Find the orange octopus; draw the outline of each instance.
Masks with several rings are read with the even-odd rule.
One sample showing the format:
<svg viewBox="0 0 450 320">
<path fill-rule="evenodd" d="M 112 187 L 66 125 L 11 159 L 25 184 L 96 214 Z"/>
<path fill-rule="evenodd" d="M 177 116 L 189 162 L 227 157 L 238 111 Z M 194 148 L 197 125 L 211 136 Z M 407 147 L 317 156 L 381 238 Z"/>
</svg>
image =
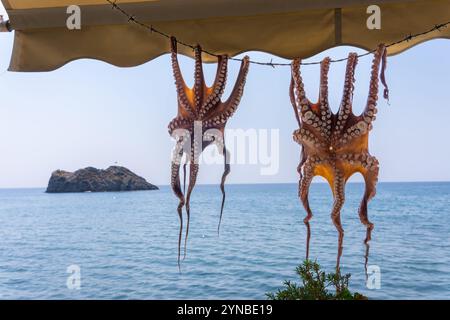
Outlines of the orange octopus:
<svg viewBox="0 0 450 320">
<path fill-rule="evenodd" d="M 380 66 L 382 61 L 381 80 L 385 88 L 383 97 L 388 98 L 388 91 L 384 76 L 384 72 L 386 65 L 386 49 L 384 45 L 379 46 L 374 54 L 368 99 L 365 109 L 361 115 L 354 115 L 352 109 L 354 82 L 354 73 L 358 58 L 357 53 L 349 53 L 343 95 L 341 105 L 336 115 L 331 111 L 328 101 L 328 73 L 331 60 L 326 57 L 321 63 L 321 68 L 319 102 L 315 103 L 310 102 L 306 96 L 300 70 L 301 61 L 297 59 L 292 62 L 292 75 L 290 89 L 291 100 L 299 127 L 294 133 L 294 140 L 302 146 L 301 159 L 298 169 L 300 175 L 299 186 L 299 197 L 307 213 L 304 222 L 307 228 L 306 259 L 309 259 L 309 245 L 311 232 L 309 223 L 313 215 L 308 200 L 309 188 L 314 176 L 321 176 L 326 179 L 332 189 L 334 200 L 331 217 L 339 235 L 336 269 L 339 269 L 344 233 L 341 221 L 340 215 L 345 199 L 345 184 L 354 173 L 361 173 L 365 181 L 365 193 L 359 208 L 359 216 L 361 221 L 367 228 L 365 243 L 368 251 L 368 245 L 374 225 L 368 220 L 368 202 L 376 195 L 376 185 L 378 180 L 379 164 L 378 160 L 369 153 L 368 148 L 369 133 L 377 111 L 378 89 Z"/>
<path fill-rule="evenodd" d="M 189 232 L 190 210 L 190 198 L 196 182 L 199 169 L 199 158 L 201 153 L 205 148 L 214 143 L 225 158 L 225 166 L 221 183 L 222 201 L 218 231 L 219 231 L 224 208 L 225 196 L 224 184 L 227 176 L 230 172 L 229 154 L 224 141 L 224 133 L 227 122 L 237 109 L 243 94 L 249 67 L 249 60 L 247 56 L 243 59 L 236 82 L 230 96 L 226 101 L 222 102 L 221 97 L 224 92 L 227 76 L 228 56 L 222 55 L 218 57 L 218 63 L 217 74 L 212 87 L 208 87 L 205 82 L 202 65 L 202 50 L 200 46 L 195 47 L 195 66 L 194 85 L 192 89 L 187 87 L 182 76 L 177 56 L 177 39 L 171 38 L 171 58 L 178 98 L 178 115 L 169 123 L 169 134 L 177 140 L 174 152 L 171 171 L 171 184 L 173 191 L 179 200 L 178 211 L 180 222 L 180 227 L 178 243 L 178 265 L 180 265 L 180 258 L 183 223 L 182 210 L 185 205 L 187 216 L 187 222 L 184 246 L 184 258 L 186 254 L 186 245 Z M 188 190 L 185 198 L 185 192 L 181 188 L 179 171 L 183 154 L 186 154 L 190 165 Z M 183 167 L 184 173 L 184 184 L 186 184 L 186 162 Z"/>
</svg>

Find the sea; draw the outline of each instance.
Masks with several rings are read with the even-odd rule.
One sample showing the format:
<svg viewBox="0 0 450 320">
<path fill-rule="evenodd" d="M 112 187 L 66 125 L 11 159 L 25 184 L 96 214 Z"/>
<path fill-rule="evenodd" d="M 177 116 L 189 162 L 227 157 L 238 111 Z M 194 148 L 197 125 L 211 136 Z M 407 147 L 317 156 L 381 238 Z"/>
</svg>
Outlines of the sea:
<svg viewBox="0 0 450 320">
<path fill-rule="evenodd" d="M 215 185 L 198 185 L 192 195 L 190 231 L 186 257 L 179 268 L 177 262 L 179 219 L 176 209 L 177 200 L 168 186 L 157 191 L 114 193 L 46 194 L 44 189 L 0 189 L 0 299 L 267 299 L 266 294 L 281 289 L 285 280 L 300 282 L 294 270 L 305 258 L 306 229 L 302 221 L 305 213 L 297 199 L 297 184 L 268 184 L 264 185 L 227 185 L 227 196 L 220 235 L 217 230 L 221 200 L 220 188 Z M 450 183 L 379 183 L 377 195 L 369 205 L 369 218 L 375 225 L 371 241 L 366 273 L 364 240 L 366 229 L 359 221 L 358 207 L 364 191 L 363 184 L 351 183 L 346 186 L 346 202 L 341 215 L 345 233 L 341 272 L 351 274 L 350 289 L 374 299 L 450 299 Z M 338 237 L 330 217 L 332 197 L 328 184 L 316 183 L 311 188 L 310 201 L 313 212 L 310 258 L 317 261 L 326 272 L 334 272 Z"/>
</svg>

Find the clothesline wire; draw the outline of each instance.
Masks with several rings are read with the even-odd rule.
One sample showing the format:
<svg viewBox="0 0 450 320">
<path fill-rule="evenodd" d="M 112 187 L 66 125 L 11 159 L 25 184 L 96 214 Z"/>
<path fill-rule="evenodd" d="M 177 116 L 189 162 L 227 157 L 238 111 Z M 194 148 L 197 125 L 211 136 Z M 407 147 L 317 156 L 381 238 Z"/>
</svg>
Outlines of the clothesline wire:
<svg viewBox="0 0 450 320">
<path fill-rule="evenodd" d="M 116 10 L 126 17 L 127 17 L 129 23 L 132 23 L 149 31 L 149 32 L 157 34 L 170 40 L 170 39 L 174 37 L 175 41 L 180 45 L 195 50 L 196 46 L 185 42 L 156 28 L 137 19 L 135 15 L 129 13 L 117 4 L 117 0 L 105 0 L 111 5 L 113 10 Z M 433 27 L 428 30 L 414 34 L 410 34 L 402 39 L 385 45 L 386 48 L 406 42 L 409 42 L 418 37 L 420 37 L 435 31 L 440 31 L 450 25 L 450 21 L 448 21 L 443 23 L 434 25 Z M 270 61 L 268 62 L 249 60 L 250 63 L 255 65 L 268 66 L 274 68 L 276 67 L 291 66 L 291 63 L 279 63 Z M 220 55 L 204 49 L 200 50 L 206 54 L 218 58 Z M 372 50 L 357 56 L 359 58 L 373 54 L 377 49 Z M 302 62 L 301 65 L 317 65 L 321 63 L 320 61 L 316 61 L 312 62 Z M 331 59 L 330 63 L 342 62 L 348 60 L 348 58 L 342 58 L 338 59 Z M 242 62 L 242 59 L 236 58 L 229 58 L 229 60 Z"/>
</svg>

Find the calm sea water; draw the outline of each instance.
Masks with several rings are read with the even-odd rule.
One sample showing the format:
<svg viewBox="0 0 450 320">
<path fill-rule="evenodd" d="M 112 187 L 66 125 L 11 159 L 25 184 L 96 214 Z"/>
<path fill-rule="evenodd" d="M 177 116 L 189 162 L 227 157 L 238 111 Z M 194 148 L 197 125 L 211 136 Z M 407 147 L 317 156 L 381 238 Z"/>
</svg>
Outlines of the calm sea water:
<svg viewBox="0 0 450 320">
<path fill-rule="evenodd" d="M 45 194 L 42 189 L 22 190 L 0 190 L 0 299 L 9 299 L 265 299 L 265 292 L 277 290 L 285 279 L 296 280 L 294 270 L 305 255 L 305 229 L 302 221 L 304 214 L 298 203 L 296 185 L 229 185 L 227 202 L 220 238 L 216 233 L 221 196 L 218 186 L 198 186 L 193 196 L 191 228 L 188 255 L 179 274 L 177 262 L 178 217 L 176 213 L 176 201 L 169 188 L 154 192 L 63 194 L 55 195 Z M 347 201 L 342 214 L 345 232 L 342 272 L 352 273 L 351 288 L 374 298 L 387 299 L 450 298 L 450 183 L 380 183 L 378 195 L 370 205 L 370 218 L 375 224 L 368 265 L 378 265 L 381 270 L 381 289 L 371 291 L 365 287 L 364 256 L 364 228 L 359 222 L 357 208 L 364 189 L 361 184 L 349 184 L 347 188 Z M 312 224 L 311 257 L 318 260 L 327 271 L 333 271 L 337 248 L 337 234 L 328 215 L 332 204 L 329 188 L 324 184 L 316 184 L 312 187 L 311 202 L 315 215 Z M 81 290 L 71 290 L 66 286 L 69 265 L 78 265 L 81 269 Z"/>
</svg>

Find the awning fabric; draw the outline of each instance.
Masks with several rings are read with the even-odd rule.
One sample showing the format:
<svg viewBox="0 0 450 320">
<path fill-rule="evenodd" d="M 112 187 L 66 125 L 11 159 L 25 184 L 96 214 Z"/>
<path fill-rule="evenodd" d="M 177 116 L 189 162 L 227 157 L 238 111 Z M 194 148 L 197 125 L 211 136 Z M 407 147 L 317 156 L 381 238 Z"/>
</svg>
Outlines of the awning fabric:
<svg viewBox="0 0 450 320">
<path fill-rule="evenodd" d="M 276 0 L 118 0 L 117 4 L 140 20 L 187 43 L 200 44 L 208 51 L 232 56 L 247 51 L 263 51 L 285 58 L 306 58 L 337 45 L 351 45 L 370 50 L 375 48 L 380 43 L 392 43 L 410 34 L 418 33 L 450 20 L 450 0 Z M 8 13 L 11 25 L 16 32 L 10 67 L 12 71 L 51 71 L 75 59 L 86 58 L 99 59 L 120 67 L 136 66 L 169 52 L 170 47 L 167 39 L 130 24 L 125 17 L 115 10 L 104 0 L 2 0 Z M 450 38 L 450 27 L 416 39 L 390 47 L 388 54 L 396 54 L 421 42 L 435 38 Z M 73 3 L 81 7 L 82 30 L 67 30 L 67 7 Z M 381 30 L 369 30 L 366 25 L 368 5 L 377 4 L 381 9 Z M 192 56 L 192 50 L 180 46 L 180 53 Z M 205 55 L 205 61 L 213 62 L 216 58 Z"/>
</svg>

